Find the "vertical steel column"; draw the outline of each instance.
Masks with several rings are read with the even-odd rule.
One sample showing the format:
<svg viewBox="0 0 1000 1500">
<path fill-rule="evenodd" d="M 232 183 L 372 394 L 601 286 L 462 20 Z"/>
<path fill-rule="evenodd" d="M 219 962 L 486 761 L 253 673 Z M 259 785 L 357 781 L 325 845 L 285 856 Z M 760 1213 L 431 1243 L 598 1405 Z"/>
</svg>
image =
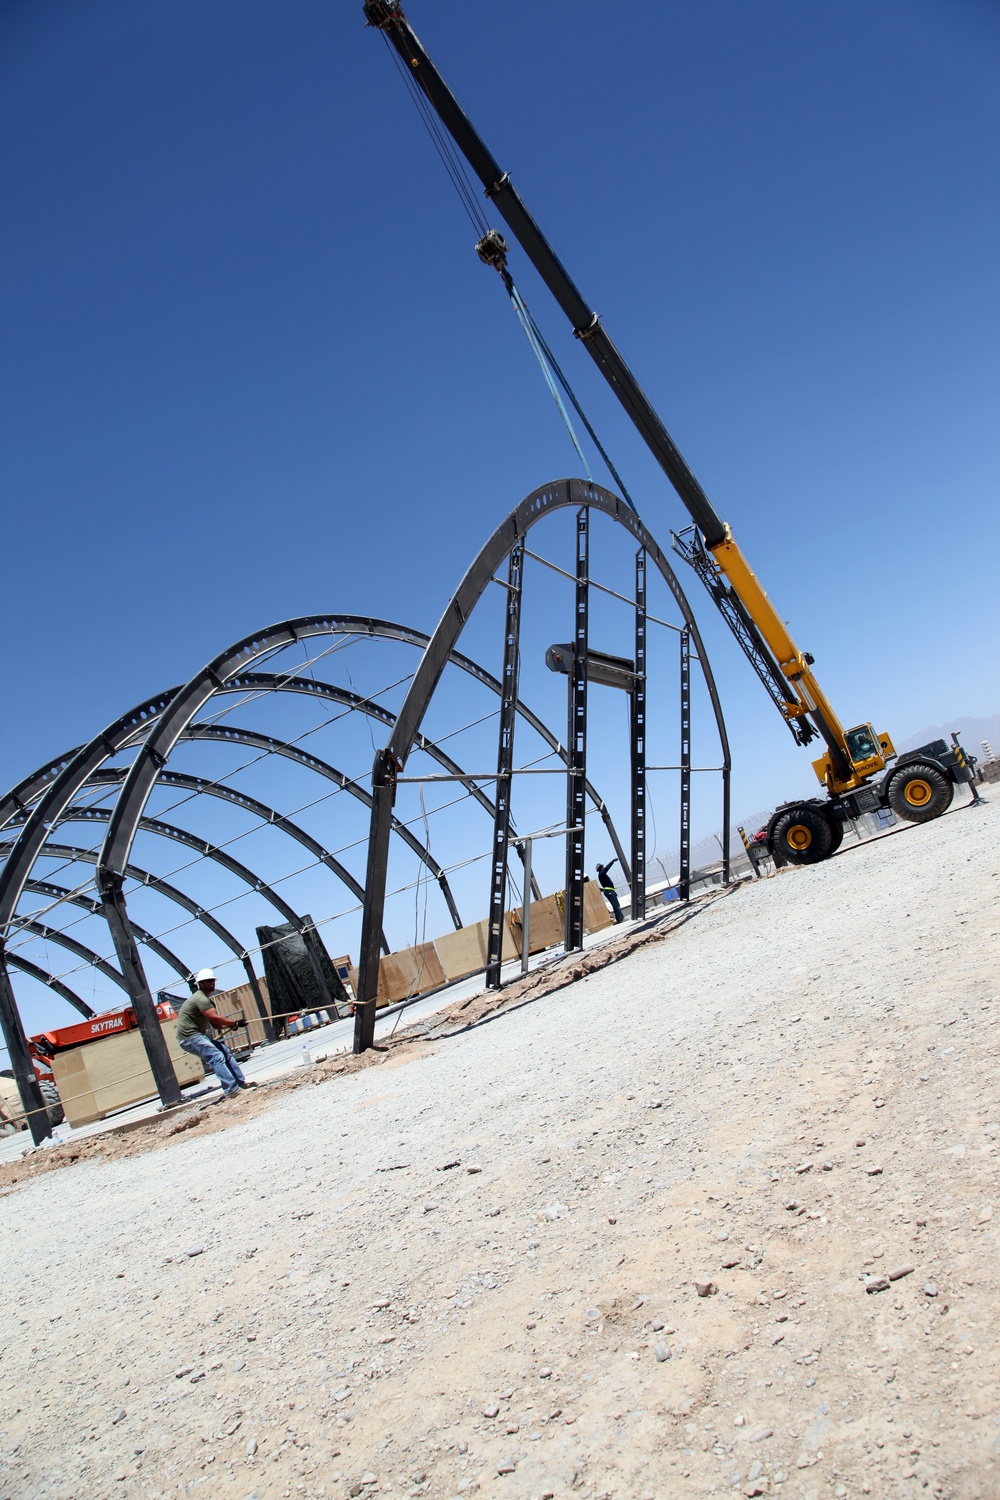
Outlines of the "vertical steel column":
<svg viewBox="0 0 1000 1500">
<path fill-rule="evenodd" d="M 532 840 L 530 836 L 523 841 L 524 861 L 524 885 L 525 897 L 522 908 L 522 926 L 521 971 L 522 975 L 526 975 L 529 970 L 530 958 L 530 908 L 531 902 L 530 895 L 532 860 Z"/>
<path fill-rule="evenodd" d="M 164 1106 L 172 1106 L 181 1103 L 181 1093 L 129 920 L 123 891 L 124 877 L 115 871 L 99 866 L 97 874 L 97 885 L 103 911 L 117 954 L 120 968 L 130 996 L 157 1091 Z"/>
<path fill-rule="evenodd" d="M 4 944 L 0 938 L 0 1019 L 12 1069 L 33 1141 L 36 1146 L 52 1133 L 46 1106 L 39 1087 L 10 981 L 5 957 Z"/>
<path fill-rule="evenodd" d="M 566 952 L 582 948 L 584 932 L 583 913 L 584 885 L 587 710 L 587 660 L 589 645 L 589 508 L 584 506 L 577 512 L 575 625 L 573 640 L 574 654 L 569 685 L 567 803 L 567 829 L 572 831 L 567 833 L 564 929 Z"/>
<path fill-rule="evenodd" d="M 680 859 L 679 896 L 682 901 L 688 901 L 690 894 L 690 851 L 691 756 L 690 667 L 690 632 L 685 629 L 680 632 L 680 717 L 681 739 L 680 768 Z"/>
<path fill-rule="evenodd" d="M 723 786 L 723 882 L 727 887 L 731 880 L 731 835 L 730 831 L 731 811 L 731 768 L 727 758 L 722 770 Z"/>
<path fill-rule="evenodd" d="M 381 946 L 380 939 L 384 912 L 388 857 L 398 770 L 398 764 L 389 749 L 381 749 L 375 754 L 372 776 L 372 806 L 360 953 L 357 1003 L 355 1008 L 354 1053 L 360 1054 L 372 1046 L 374 1039 Z"/>
<path fill-rule="evenodd" d="M 645 734 L 646 704 L 646 551 L 641 547 L 636 555 L 635 580 L 635 648 L 634 663 L 635 677 L 630 697 L 631 805 L 631 916 L 633 920 L 644 918 L 646 874 L 645 855 L 646 767 Z"/>
<path fill-rule="evenodd" d="M 519 640 L 523 563 L 523 543 L 517 542 L 509 555 L 497 759 L 497 774 L 491 868 L 491 883 L 487 939 L 486 988 L 499 989 L 503 951 L 504 917 L 506 904 L 514 739 L 519 672 Z M 531 892 L 528 883 L 523 899 L 530 904 Z"/>
</svg>

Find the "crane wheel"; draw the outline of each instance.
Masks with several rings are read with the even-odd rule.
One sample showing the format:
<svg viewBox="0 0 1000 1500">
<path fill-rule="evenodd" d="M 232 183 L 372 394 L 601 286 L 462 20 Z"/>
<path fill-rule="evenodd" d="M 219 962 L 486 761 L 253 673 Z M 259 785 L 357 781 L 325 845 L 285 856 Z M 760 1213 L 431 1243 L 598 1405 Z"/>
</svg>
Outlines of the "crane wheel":
<svg viewBox="0 0 1000 1500">
<path fill-rule="evenodd" d="M 889 782 L 887 794 L 890 807 L 901 819 L 921 823 L 931 821 L 946 811 L 953 799 L 954 787 L 950 778 L 939 768 L 929 763 L 913 762 L 898 769 Z"/>
<path fill-rule="evenodd" d="M 840 847 L 843 841 L 844 833 L 844 824 L 840 822 L 837 818 L 831 815 L 829 819 L 833 836 L 830 851 L 830 855 L 835 854 Z"/>
<path fill-rule="evenodd" d="M 782 861 L 795 865 L 816 864 L 828 858 L 835 848 L 835 837 L 832 823 L 825 813 L 812 806 L 804 804 L 788 808 L 777 820 L 769 844 Z"/>
</svg>

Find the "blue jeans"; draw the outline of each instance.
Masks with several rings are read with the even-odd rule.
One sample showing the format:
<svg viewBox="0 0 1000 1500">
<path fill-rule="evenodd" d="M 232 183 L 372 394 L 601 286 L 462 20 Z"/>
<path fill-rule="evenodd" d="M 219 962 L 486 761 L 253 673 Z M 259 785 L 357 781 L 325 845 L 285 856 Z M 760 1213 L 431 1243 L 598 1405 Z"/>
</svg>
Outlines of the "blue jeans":
<svg viewBox="0 0 1000 1500">
<path fill-rule="evenodd" d="M 228 1098 L 238 1093 L 245 1082 L 244 1076 L 231 1050 L 220 1040 L 213 1040 L 203 1034 L 197 1034 L 182 1040 L 179 1044 L 182 1049 L 198 1057 L 213 1070 Z"/>
</svg>

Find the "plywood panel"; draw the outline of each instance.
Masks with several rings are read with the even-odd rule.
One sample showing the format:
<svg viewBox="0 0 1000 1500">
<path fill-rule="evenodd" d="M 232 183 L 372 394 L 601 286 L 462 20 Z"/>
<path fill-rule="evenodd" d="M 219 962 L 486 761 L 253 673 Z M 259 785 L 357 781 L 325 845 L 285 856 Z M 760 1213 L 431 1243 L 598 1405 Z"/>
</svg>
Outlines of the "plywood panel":
<svg viewBox="0 0 1000 1500">
<path fill-rule="evenodd" d="M 613 924 L 613 919 L 597 884 L 589 879 L 584 883 L 584 924 L 586 932 L 595 932 Z"/>
<path fill-rule="evenodd" d="M 564 937 L 564 919 L 560 892 L 532 902 L 530 906 L 530 924 L 529 933 L 530 951 L 533 954 L 563 943 Z M 511 915 L 512 945 L 516 954 L 521 952 L 522 908 L 517 908 Z"/>
<path fill-rule="evenodd" d="M 488 933 L 488 920 L 480 922 L 443 935 L 435 940 L 435 946 L 445 974 L 449 980 L 460 978 L 484 968 L 487 961 Z M 520 951 L 519 940 L 515 938 L 510 925 L 511 913 L 507 913 L 504 918 L 502 952 L 503 961 L 516 958 Z"/>
<path fill-rule="evenodd" d="M 58 1054 L 52 1060 L 53 1073 L 67 1119 L 71 1125 L 81 1125 L 105 1118 L 113 1112 L 157 1095 L 139 1031 L 134 1030 Z M 204 1075 L 200 1060 L 181 1050 L 175 1035 L 175 1023 L 167 1020 L 161 1028 L 181 1088 L 200 1081 Z"/>
<path fill-rule="evenodd" d="M 434 944 L 426 943 L 409 949 L 401 950 L 383 957 L 380 963 L 380 981 L 384 982 L 386 994 L 390 1001 L 396 1001 L 437 987 L 445 983 L 446 976 Z"/>
</svg>

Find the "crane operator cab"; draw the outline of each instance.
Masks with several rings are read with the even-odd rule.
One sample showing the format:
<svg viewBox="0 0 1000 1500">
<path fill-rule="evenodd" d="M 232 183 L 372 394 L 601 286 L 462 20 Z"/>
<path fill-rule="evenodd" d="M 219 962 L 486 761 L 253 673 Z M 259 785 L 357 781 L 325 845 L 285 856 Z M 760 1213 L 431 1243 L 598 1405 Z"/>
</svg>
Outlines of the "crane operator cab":
<svg viewBox="0 0 1000 1500">
<path fill-rule="evenodd" d="M 893 748 L 887 736 L 876 736 L 871 724 L 863 724 L 845 732 L 845 742 L 852 765 L 857 773 L 865 775 L 884 768 L 887 760 L 893 753 Z"/>
</svg>

